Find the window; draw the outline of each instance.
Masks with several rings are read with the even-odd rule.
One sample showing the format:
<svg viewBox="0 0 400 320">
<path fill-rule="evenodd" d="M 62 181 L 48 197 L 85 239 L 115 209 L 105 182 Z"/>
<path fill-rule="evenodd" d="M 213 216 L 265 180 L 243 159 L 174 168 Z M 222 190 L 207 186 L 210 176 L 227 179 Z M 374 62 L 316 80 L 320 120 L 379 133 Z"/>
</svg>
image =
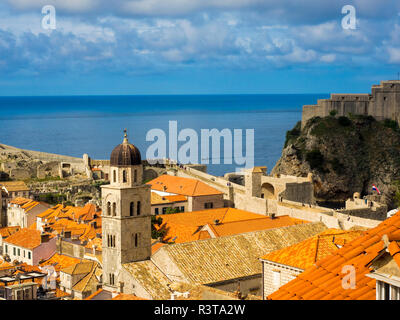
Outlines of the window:
<svg viewBox="0 0 400 320">
<path fill-rule="evenodd" d="M 155 208 L 155 215 L 158 215 L 159 213 L 159 208 Z"/>
<path fill-rule="evenodd" d="M 137 203 L 137 215 L 139 216 L 141 213 L 141 203 L 139 200 Z"/>
<path fill-rule="evenodd" d="M 162 210 L 162 214 L 166 214 L 167 207 L 163 207 Z"/>
<path fill-rule="evenodd" d="M 114 285 L 115 283 L 114 274 L 109 274 L 109 279 L 110 285 Z"/>
<path fill-rule="evenodd" d="M 135 168 L 134 173 L 134 181 L 136 184 L 137 180 L 137 171 Z"/>
<path fill-rule="evenodd" d="M 116 216 L 116 203 L 115 202 L 113 203 L 112 214 L 114 216 Z"/>
<path fill-rule="evenodd" d="M 209 209 L 213 208 L 213 203 L 211 202 L 207 202 L 209 203 L 205 203 L 204 206 L 205 209 Z"/>
<path fill-rule="evenodd" d="M 185 207 L 183 206 L 180 207 L 180 212 L 184 212 L 185 211 Z"/>
<path fill-rule="evenodd" d="M 31 252 L 28 252 L 28 259 L 31 259 Z"/>
<path fill-rule="evenodd" d="M 8 245 L 5 245 L 5 252 L 7 255 L 8 251 Z"/>
<path fill-rule="evenodd" d="M 138 247 L 138 234 L 135 234 L 134 237 L 134 246 L 137 247 Z"/>
<path fill-rule="evenodd" d="M 107 246 L 110 247 L 115 247 L 115 236 L 113 235 L 108 235 L 107 238 Z"/>
<path fill-rule="evenodd" d="M 17 290 L 16 293 L 16 300 L 23 300 L 23 290 Z"/>
<path fill-rule="evenodd" d="M 127 181 L 127 177 L 126 170 L 123 170 L 123 183 L 126 183 Z"/>
<path fill-rule="evenodd" d="M 111 203 L 109 202 L 107 202 L 107 215 L 110 216 L 111 214 Z"/>
<path fill-rule="evenodd" d="M 281 275 L 280 271 L 273 271 L 272 275 L 273 277 L 273 285 L 275 289 L 278 289 L 280 287 L 281 283 Z"/>
<path fill-rule="evenodd" d="M 18 256 L 22 255 L 20 253 L 20 249 L 18 247 Z"/>
<path fill-rule="evenodd" d="M 134 214 L 134 202 L 131 202 L 130 205 L 130 216 L 133 216 Z"/>
<path fill-rule="evenodd" d="M 113 182 L 117 182 L 116 177 L 116 170 L 113 170 Z"/>
<path fill-rule="evenodd" d="M 13 254 L 15 257 L 16 253 L 16 249 L 17 248 L 13 247 Z"/>
</svg>

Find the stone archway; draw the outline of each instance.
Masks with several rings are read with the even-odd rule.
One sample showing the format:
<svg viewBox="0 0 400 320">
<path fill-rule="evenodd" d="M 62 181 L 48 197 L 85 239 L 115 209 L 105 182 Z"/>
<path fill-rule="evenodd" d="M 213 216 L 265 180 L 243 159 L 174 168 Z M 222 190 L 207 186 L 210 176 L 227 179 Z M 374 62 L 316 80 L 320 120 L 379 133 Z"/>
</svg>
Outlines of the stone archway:
<svg viewBox="0 0 400 320">
<path fill-rule="evenodd" d="M 275 190 L 272 184 L 268 183 L 263 183 L 261 187 L 261 193 L 263 196 L 263 198 L 270 199 L 275 199 Z"/>
</svg>

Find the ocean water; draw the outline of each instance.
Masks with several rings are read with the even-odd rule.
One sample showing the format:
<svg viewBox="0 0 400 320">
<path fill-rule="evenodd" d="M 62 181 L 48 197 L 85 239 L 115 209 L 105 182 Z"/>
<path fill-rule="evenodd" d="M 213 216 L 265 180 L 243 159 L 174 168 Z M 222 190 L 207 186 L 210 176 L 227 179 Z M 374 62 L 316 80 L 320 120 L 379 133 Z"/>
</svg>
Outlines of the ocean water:
<svg viewBox="0 0 400 320">
<path fill-rule="evenodd" d="M 81 96 L 59 97 L 0 97 L 0 143 L 27 149 L 80 157 L 85 153 L 95 159 L 108 159 L 113 148 L 122 141 L 124 127 L 128 130 L 129 140 L 141 150 L 142 158 L 145 158 L 146 150 L 154 143 L 146 140 L 146 135 L 149 130 L 157 128 L 164 130 L 168 138 L 169 121 L 177 121 L 179 131 L 186 128 L 192 128 L 200 137 L 201 129 L 230 129 L 233 135 L 233 129 L 254 129 L 254 166 L 267 166 L 269 172 L 280 157 L 285 138 L 286 131 L 291 129 L 301 118 L 302 106 L 306 104 L 316 104 L 318 99 L 327 98 L 329 94 L 294 94 L 292 95 L 229 95 L 123 96 Z M 208 171 L 216 175 L 222 175 L 227 172 L 232 172 L 239 167 L 235 162 L 227 165 L 222 158 L 219 164 L 210 164 Z M 243 153 L 245 154 L 245 137 L 243 137 Z M 185 142 L 178 142 L 179 149 Z M 221 154 L 223 154 L 223 144 L 221 144 Z M 201 161 L 199 145 L 199 161 Z"/>
</svg>

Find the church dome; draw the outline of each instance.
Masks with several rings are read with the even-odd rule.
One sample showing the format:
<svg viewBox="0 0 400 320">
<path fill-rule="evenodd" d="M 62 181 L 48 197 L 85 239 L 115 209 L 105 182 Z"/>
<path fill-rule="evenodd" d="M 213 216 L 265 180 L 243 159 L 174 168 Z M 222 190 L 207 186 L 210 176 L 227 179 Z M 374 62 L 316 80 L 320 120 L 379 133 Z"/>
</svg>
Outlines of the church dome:
<svg viewBox="0 0 400 320">
<path fill-rule="evenodd" d="M 141 165 L 141 155 L 139 149 L 134 145 L 129 143 L 128 140 L 126 130 L 124 130 L 125 133 L 123 143 L 115 147 L 111 154 L 110 159 L 110 166 L 122 166 Z"/>
</svg>

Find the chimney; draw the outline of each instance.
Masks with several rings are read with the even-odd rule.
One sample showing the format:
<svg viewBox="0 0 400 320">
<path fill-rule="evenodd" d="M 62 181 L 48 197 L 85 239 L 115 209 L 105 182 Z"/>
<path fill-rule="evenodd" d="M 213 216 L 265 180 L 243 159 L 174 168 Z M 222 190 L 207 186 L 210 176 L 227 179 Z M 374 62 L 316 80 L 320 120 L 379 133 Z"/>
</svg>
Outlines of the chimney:
<svg viewBox="0 0 400 320">
<path fill-rule="evenodd" d="M 271 219 L 275 219 L 276 218 L 275 213 L 271 213 L 270 217 Z"/>
</svg>

